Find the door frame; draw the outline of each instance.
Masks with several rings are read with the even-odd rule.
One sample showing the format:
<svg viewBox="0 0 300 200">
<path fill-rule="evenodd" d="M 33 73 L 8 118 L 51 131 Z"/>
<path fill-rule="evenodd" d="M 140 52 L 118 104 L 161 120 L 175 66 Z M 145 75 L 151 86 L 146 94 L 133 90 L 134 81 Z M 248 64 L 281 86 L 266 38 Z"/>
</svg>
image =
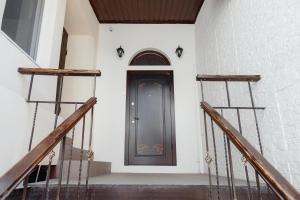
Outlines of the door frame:
<svg viewBox="0 0 300 200">
<path fill-rule="evenodd" d="M 126 75 L 126 113 L 125 122 L 126 126 L 125 131 L 125 154 L 124 165 L 127 166 L 177 166 L 177 158 L 176 143 L 176 139 L 175 118 L 175 114 L 174 93 L 174 79 L 173 70 L 127 70 Z M 129 100 L 130 96 L 128 94 L 130 90 L 129 85 L 130 87 L 129 80 L 129 73 L 132 74 L 142 75 L 145 74 L 150 75 L 148 74 L 155 75 L 167 75 L 171 76 L 172 81 L 170 86 L 171 90 L 170 92 L 171 96 L 170 100 L 171 104 L 170 106 L 171 108 L 171 136 L 172 150 L 171 148 L 172 154 L 172 163 L 170 164 L 151 164 L 147 165 L 143 164 L 130 164 L 129 161 L 129 152 L 130 120 L 130 114 L 129 110 L 130 108 L 130 104 Z"/>
</svg>

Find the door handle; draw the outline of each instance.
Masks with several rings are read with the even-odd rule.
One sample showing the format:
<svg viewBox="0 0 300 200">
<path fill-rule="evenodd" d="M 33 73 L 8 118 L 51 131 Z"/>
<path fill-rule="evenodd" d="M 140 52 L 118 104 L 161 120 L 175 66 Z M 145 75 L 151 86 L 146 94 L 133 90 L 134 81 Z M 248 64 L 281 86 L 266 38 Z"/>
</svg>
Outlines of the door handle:
<svg viewBox="0 0 300 200">
<path fill-rule="evenodd" d="M 137 117 L 133 118 L 136 120 L 139 120 L 139 118 Z"/>
</svg>

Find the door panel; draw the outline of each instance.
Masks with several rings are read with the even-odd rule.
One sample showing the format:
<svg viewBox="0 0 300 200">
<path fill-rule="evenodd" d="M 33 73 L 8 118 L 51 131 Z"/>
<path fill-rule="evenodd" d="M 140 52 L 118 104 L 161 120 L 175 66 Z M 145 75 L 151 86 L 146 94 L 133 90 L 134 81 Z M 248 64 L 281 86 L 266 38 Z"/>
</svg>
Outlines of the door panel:
<svg viewBox="0 0 300 200">
<path fill-rule="evenodd" d="M 127 109 L 127 118 L 126 147 L 125 164 L 130 165 L 176 165 L 175 139 L 173 110 L 173 78 L 171 72 L 161 74 L 156 72 L 128 72 Z"/>
<path fill-rule="evenodd" d="M 137 155 L 146 155 L 150 156 L 161 155 L 163 154 L 164 140 L 165 131 L 164 130 L 164 112 L 163 114 L 164 106 L 164 96 L 163 98 L 164 90 L 164 84 L 155 80 L 142 80 L 138 82 L 138 86 L 137 97 L 138 97 L 137 104 L 137 119 L 136 123 L 137 151 Z"/>
</svg>

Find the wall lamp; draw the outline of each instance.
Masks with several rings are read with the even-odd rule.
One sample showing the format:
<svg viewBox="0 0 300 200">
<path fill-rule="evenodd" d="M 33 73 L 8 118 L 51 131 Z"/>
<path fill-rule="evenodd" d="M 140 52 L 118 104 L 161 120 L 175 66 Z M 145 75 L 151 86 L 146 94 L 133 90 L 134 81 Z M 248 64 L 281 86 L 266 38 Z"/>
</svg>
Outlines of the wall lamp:
<svg viewBox="0 0 300 200">
<path fill-rule="evenodd" d="M 182 56 L 183 52 L 183 48 L 179 46 L 178 46 L 175 52 L 179 58 Z"/>
<path fill-rule="evenodd" d="M 117 50 L 117 51 L 119 58 L 123 57 L 123 56 L 125 52 L 123 48 L 122 47 L 121 45 Z"/>
</svg>

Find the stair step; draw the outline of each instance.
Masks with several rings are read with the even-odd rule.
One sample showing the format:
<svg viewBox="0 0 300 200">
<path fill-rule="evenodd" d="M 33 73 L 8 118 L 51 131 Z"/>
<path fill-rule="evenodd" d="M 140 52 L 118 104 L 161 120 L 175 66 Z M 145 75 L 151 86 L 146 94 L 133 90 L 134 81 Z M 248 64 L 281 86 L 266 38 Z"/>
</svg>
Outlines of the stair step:
<svg viewBox="0 0 300 200">
<path fill-rule="evenodd" d="M 111 172 L 111 164 L 110 162 L 90 161 L 90 168 L 89 177 L 94 177 L 106 174 L 110 174 Z M 80 160 L 71 160 L 70 173 L 70 181 L 77 180 L 79 179 L 79 172 L 80 164 Z M 87 176 L 87 170 L 88 162 L 87 160 L 83 160 L 82 162 L 81 179 L 85 179 Z M 68 178 L 67 177 L 69 166 L 69 161 L 67 160 L 63 162 L 63 178 L 61 179 L 65 180 Z"/>
<path fill-rule="evenodd" d="M 66 145 L 65 149 L 64 160 L 81 160 L 81 149 L 69 146 Z M 88 155 L 87 157 L 88 150 L 83 150 L 82 156 L 82 160 L 88 160 Z M 72 157 L 71 154 L 71 149 L 72 151 Z"/>
<path fill-rule="evenodd" d="M 87 192 L 84 184 L 78 187 L 74 185 L 69 187 L 69 192 L 67 192 L 67 188 L 62 184 L 61 193 L 61 199 L 77 199 L 100 200 L 148 200 L 208 200 L 209 191 L 209 186 L 181 185 L 172 186 L 168 185 L 159 185 L 155 186 L 151 185 L 90 185 Z M 45 185 L 39 185 L 41 186 L 30 187 L 28 191 L 28 200 L 38 200 L 42 199 L 45 189 Z M 245 186 L 240 186 L 236 188 L 237 199 L 242 200 L 248 200 L 248 188 Z M 225 186 L 221 186 L 219 192 L 220 199 L 225 200 L 230 199 L 229 194 L 229 189 Z M 267 189 L 265 186 L 261 191 L 262 199 L 269 199 L 276 200 L 277 198 L 272 194 L 268 193 Z M 49 196 L 49 200 L 56 200 L 57 185 L 51 185 Z M 8 199 L 9 200 L 19 199 L 22 195 L 22 189 L 20 190 L 15 190 Z M 214 186 L 212 190 L 212 199 L 218 199 L 216 186 Z M 256 187 L 252 187 L 252 199 L 258 199 Z M 85 198 L 85 194 L 89 195 Z"/>
</svg>

